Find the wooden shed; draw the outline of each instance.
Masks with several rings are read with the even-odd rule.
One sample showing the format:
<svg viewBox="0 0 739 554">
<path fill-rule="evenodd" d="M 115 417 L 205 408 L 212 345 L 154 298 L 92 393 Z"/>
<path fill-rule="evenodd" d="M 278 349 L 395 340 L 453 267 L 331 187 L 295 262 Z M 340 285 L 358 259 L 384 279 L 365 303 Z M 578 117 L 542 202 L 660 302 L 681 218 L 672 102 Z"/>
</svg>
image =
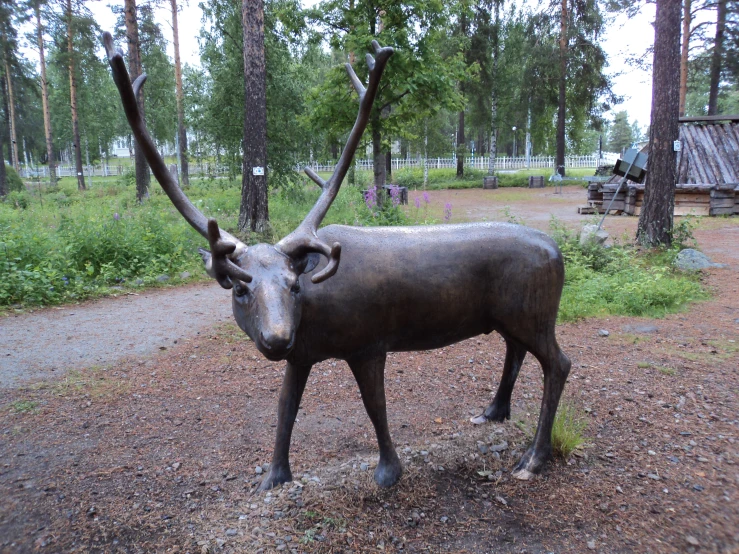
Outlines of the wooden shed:
<svg viewBox="0 0 739 554">
<path fill-rule="evenodd" d="M 679 131 L 681 149 L 677 156 L 677 182 L 675 194 L 675 215 L 724 215 L 739 214 L 739 115 L 727 116 L 691 117 L 680 118 L 681 125 Z M 640 215 L 645 186 L 627 181 L 614 201 L 611 212 L 616 213 L 622 212 L 631 215 Z M 615 193 L 620 177 L 614 176 L 604 184 L 590 183 L 588 193 L 589 204 L 602 213 Z"/>
</svg>

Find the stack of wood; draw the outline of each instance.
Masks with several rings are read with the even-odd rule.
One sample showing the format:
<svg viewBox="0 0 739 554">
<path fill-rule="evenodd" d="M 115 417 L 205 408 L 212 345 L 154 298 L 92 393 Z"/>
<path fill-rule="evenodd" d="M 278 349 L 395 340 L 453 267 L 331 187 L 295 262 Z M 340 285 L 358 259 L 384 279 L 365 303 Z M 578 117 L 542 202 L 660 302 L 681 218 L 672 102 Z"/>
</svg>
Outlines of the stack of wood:
<svg viewBox="0 0 739 554">
<path fill-rule="evenodd" d="M 699 183 L 695 184 L 676 184 L 674 215 L 679 216 L 690 215 L 713 216 L 739 214 L 739 184 L 720 184 Z M 621 190 L 616 195 L 617 183 L 591 183 L 588 187 L 588 207 L 579 208 L 578 213 L 604 213 L 613 198 L 610 215 L 640 215 L 643 203 L 645 186 L 641 184 L 630 183 L 622 185 Z"/>
<path fill-rule="evenodd" d="M 603 183 L 600 181 L 589 181 L 587 189 L 587 206 L 578 207 L 578 213 L 583 215 L 598 214 L 604 213 L 605 208 L 603 206 Z"/>
<path fill-rule="evenodd" d="M 710 190 L 710 211 L 709 215 L 728 215 L 739 214 L 739 186 L 731 188 L 731 185 L 726 185 L 720 189 L 718 186 Z"/>
</svg>

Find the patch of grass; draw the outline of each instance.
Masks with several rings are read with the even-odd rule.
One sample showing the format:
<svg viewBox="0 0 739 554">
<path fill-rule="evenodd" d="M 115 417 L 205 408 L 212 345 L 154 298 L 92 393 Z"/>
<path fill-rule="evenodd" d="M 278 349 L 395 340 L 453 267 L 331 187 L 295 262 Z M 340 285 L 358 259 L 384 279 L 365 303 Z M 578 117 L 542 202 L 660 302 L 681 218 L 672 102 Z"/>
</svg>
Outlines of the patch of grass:
<svg viewBox="0 0 739 554">
<path fill-rule="evenodd" d="M 10 409 L 14 412 L 20 414 L 34 414 L 38 412 L 38 403 L 34 401 L 28 400 L 18 400 L 10 403 Z"/>
<path fill-rule="evenodd" d="M 697 277 L 674 270 L 668 257 L 657 253 L 643 253 L 629 245 L 614 245 L 608 248 L 595 245 L 580 245 L 578 236 L 553 218 L 550 233 L 557 242 L 565 258 L 565 283 L 560 308 L 559 317 L 561 321 L 573 321 L 587 317 L 613 315 L 660 317 L 683 309 L 688 303 L 708 297 Z"/>
<path fill-rule="evenodd" d="M 637 363 L 637 367 L 641 369 L 647 369 L 653 366 L 652 365 L 652 364 L 648 362 L 643 362 L 643 361 Z"/>
<path fill-rule="evenodd" d="M 214 332 L 220 341 L 227 344 L 232 344 L 240 342 L 247 342 L 251 339 L 239 328 L 237 324 L 230 322 L 226 322 L 219 324 L 215 327 Z"/>
<path fill-rule="evenodd" d="M 728 354 L 733 354 L 739 351 L 739 345 L 733 340 L 709 340 L 708 343 L 715 348 L 723 353 Z"/>
<path fill-rule="evenodd" d="M 611 334 L 609 337 L 610 340 L 614 340 L 624 344 L 631 344 L 636 345 L 640 343 L 649 341 L 649 337 L 642 335 L 637 335 L 629 333 L 621 333 L 617 334 Z"/>
<path fill-rule="evenodd" d="M 92 399 L 100 399 L 109 398 L 125 394 L 129 391 L 130 387 L 129 383 L 112 377 L 100 368 L 92 367 L 81 371 L 77 370 L 72 370 L 68 372 L 62 380 L 55 383 L 51 386 L 53 393 L 63 397 L 71 395 L 83 395 Z"/>
<path fill-rule="evenodd" d="M 574 404 L 568 401 L 562 401 L 559 406 L 555 418 L 552 430 L 552 443 L 554 455 L 567 460 L 574 450 L 584 443 L 583 432 L 587 426 L 587 422 L 581 415 Z"/>
<path fill-rule="evenodd" d="M 677 370 L 673 368 L 664 366 L 657 366 L 658 371 L 664 375 L 670 376 L 674 376 L 677 375 Z"/>
</svg>

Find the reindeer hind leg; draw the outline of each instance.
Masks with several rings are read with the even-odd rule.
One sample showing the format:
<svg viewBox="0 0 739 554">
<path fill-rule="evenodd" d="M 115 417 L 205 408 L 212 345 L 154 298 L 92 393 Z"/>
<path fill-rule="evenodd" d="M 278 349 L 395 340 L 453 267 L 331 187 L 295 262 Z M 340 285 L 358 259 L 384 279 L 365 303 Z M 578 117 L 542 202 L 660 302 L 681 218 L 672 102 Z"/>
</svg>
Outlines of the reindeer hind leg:
<svg viewBox="0 0 739 554">
<path fill-rule="evenodd" d="M 513 470 L 513 476 L 518 479 L 528 480 L 541 471 L 544 465 L 552 457 L 552 444 L 551 437 L 554 420 L 561 396 L 571 367 L 571 363 L 567 356 L 561 351 L 554 337 L 554 331 L 553 326 L 548 338 L 544 340 L 544 348 L 536 350 L 532 352 L 541 363 L 544 377 L 544 390 L 537 429 L 531 446 L 527 451 Z"/>
<path fill-rule="evenodd" d="M 525 356 L 527 352 L 525 348 L 512 339 L 506 338 L 506 354 L 502 377 L 497 391 L 493 399 L 483 413 L 470 419 L 473 424 L 480 424 L 490 421 L 502 422 L 510 418 L 510 403 L 512 392 Z"/>
</svg>

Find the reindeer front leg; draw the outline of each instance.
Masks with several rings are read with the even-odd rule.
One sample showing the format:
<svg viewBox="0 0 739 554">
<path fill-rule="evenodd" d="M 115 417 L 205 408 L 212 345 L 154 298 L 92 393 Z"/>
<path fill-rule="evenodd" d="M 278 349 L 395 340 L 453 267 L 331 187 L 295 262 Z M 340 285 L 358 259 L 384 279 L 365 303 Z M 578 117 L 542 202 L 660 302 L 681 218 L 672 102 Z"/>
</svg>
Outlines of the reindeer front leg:
<svg viewBox="0 0 739 554">
<path fill-rule="evenodd" d="M 358 384 L 365 408 L 375 428 L 380 452 L 379 461 L 374 474 L 375 482 L 382 487 L 390 487 L 398 481 L 402 474 L 401 464 L 391 440 L 387 421 L 386 404 L 384 384 L 384 374 L 386 354 L 382 353 L 369 358 L 347 360 Z"/>
<path fill-rule="evenodd" d="M 283 483 L 293 481 L 289 461 L 289 449 L 293 427 L 307 380 L 313 365 L 298 365 L 288 362 L 281 390 L 278 407 L 278 415 L 277 432 L 273 457 L 269 472 L 263 480 L 259 488 L 260 491 L 268 490 Z"/>
</svg>

